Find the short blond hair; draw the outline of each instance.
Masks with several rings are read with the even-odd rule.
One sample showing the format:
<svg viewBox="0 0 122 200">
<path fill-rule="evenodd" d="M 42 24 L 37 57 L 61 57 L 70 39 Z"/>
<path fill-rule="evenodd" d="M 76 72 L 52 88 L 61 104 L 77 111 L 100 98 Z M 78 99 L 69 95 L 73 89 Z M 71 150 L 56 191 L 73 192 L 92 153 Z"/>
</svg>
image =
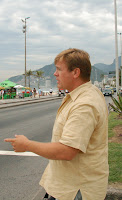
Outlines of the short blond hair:
<svg viewBox="0 0 122 200">
<path fill-rule="evenodd" d="M 80 75 L 83 80 L 88 81 L 90 80 L 91 70 L 91 66 L 90 57 L 88 53 L 82 50 L 74 48 L 70 48 L 72 49 L 68 49 L 63 51 L 57 55 L 54 61 L 55 65 L 56 65 L 57 62 L 62 62 L 62 61 L 66 63 L 67 66 L 69 71 L 73 71 L 75 68 L 79 68 L 80 70 Z"/>
</svg>

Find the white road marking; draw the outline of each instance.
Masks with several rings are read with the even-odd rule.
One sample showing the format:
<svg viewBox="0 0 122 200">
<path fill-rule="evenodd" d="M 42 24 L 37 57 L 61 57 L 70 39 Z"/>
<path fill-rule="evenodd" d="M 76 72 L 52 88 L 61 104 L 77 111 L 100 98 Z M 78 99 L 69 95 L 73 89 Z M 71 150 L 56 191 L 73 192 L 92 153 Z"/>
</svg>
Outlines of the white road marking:
<svg viewBox="0 0 122 200">
<path fill-rule="evenodd" d="M 0 151 L 0 155 L 5 155 L 18 156 L 40 156 L 36 154 L 31 152 L 21 152 L 7 151 Z"/>
</svg>

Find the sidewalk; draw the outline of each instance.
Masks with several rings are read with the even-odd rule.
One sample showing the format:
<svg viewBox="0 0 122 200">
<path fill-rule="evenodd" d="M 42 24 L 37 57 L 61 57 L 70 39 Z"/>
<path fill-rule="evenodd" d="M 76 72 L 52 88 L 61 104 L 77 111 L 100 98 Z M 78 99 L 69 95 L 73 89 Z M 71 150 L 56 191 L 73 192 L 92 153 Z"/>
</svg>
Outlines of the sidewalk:
<svg viewBox="0 0 122 200">
<path fill-rule="evenodd" d="M 30 98 L 32 97 L 26 97 L 22 99 L 17 98 L 13 99 L 8 99 L 0 100 L 0 109 L 11 107 L 23 105 L 27 104 L 36 103 L 40 102 L 53 100 L 57 99 L 61 99 L 61 97 L 59 97 L 56 95 L 49 96 L 49 95 L 47 96 L 40 96 L 40 98 L 38 97 L 33 98 L 35 97 Z"/>
</svg>

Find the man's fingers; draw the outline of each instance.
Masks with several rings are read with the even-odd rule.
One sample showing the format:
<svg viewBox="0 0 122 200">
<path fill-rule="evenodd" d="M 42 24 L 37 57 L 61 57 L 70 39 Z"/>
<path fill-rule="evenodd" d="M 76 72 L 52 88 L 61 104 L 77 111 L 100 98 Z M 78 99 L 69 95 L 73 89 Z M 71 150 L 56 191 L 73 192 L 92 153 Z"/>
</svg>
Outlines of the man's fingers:
<svg viewBox="0 0 122 200">
<path fill-rule="evenodd" d="M 3 140 L 6 142 L 15 142 L 16 138 L 18 138 L 22 136 L 23 135 L 15 135 L 15 138 L 7 138 Z"/>
<path fill-rule="evenodd" d="M 25 135 L 15 135 L 15 138 L 18 138 L 23 136 Z"/>
<path fill-rule="evenodd" d="M 15 135 L 15 138 L 19 137 L 19 135 Z"/>
<path fill-rule="evenodd" d="M 6 142 L 15 142 L 16 139 L 12 138 L 7 138 L 3 140 Z"/>
</svg>

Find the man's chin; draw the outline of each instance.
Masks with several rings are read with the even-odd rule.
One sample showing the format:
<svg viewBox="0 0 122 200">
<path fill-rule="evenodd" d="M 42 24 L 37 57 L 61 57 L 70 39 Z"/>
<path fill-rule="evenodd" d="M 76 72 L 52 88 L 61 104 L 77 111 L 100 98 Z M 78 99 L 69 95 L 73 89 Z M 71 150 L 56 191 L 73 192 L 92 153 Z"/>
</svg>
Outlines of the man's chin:
<svg viewBox="0 0 122 200">
<path fill-rule="evenodd" d="M 57 83 L 57 88 L 60 89 L 65 90 L 63 86 L 61 84 Z"/>
<path fill-rule="evenodd" d="M 57 83 L 57 85 L 58 89 L 62 89 L 60 85 Z"/>
</svg>

